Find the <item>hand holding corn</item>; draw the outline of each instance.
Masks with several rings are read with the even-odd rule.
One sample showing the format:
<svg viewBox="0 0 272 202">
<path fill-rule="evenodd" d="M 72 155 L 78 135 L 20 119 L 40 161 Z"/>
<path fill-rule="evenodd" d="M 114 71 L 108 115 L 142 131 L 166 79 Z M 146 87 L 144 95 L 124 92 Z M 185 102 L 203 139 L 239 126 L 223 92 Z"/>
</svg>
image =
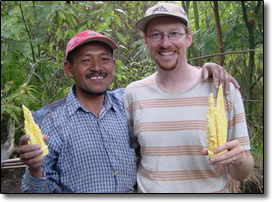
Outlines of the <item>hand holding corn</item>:
<svg viewBox="0 0 272 202">
<path fill-rule="evenodd" d="M 40 156 L 46 156 L 48 153 L 48 148 L 43 139 L 43 136 L 39 127 L 35 122 L 33 118 L 31 113 L 28 108 L 23 105 L 23 109 L 25 121 L 25 127 L 24 127 L 26 134 L 27 134 L 31 137 L 30 138 L 28 142 L 29 145 L 38 144 L 40 145 L 43 152 Z"/>
<path fill-rule="evenodd" d="M 208 151 L 203 149 L 203 154 L 209 156 L 209 165 L 227 165 L 228 173 L 235 179 L 240 181 L 244 180 L 252 169 L 254 164 L 254 161 L 249 151 L 245 151 L 240 144 L 239 140 L 235 139 L 228 142 L 226 142 L 227 136 L 227 121 L 225 111 L 223 97 L 222 86 L 221 84 L 218 91 L 217 100 L 217 107 L 214 106 L 214 101 L 212 93 L 209 97 L 209 106 L 207 114 L 207 137 Z"/>
<path fill-rule="evenodd" d="M 207 132 L 207 136 L 208 152 L 208 156 L 211 158 L 227 152 L 227 150 L 224 150 L 218 153 L 214 154 L 214 149 L 225 143 L 226 143 L 227 135 L 227 121 L 225 112 L 224 101 L 223 97 L 222 84 L 219 87 L 217 98 L 217 104 L 215 108 L 214 103 L 213 94 L 211 93 L 209 97 L 209 106 L 207 114 L 207 128 L 206 126 Z"/>
</svg>

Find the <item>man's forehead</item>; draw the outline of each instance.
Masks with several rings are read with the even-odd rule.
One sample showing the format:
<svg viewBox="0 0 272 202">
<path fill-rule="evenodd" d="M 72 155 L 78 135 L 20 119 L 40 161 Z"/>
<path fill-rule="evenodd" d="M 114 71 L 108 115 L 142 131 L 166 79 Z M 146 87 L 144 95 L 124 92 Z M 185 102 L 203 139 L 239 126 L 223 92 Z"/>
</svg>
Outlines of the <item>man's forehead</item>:
<svg viewBox="0 0 272 202">
<path fill-rule="evenodd" d="M 110 56 L 112 55 L 112 51 L 110 47 L 109 46 L 105 44 L 100 42 L 96 43 L 95 42 L 91 42 L 83 45 L 79 47 L 76 55 L 80 56 L 81 57 L 96 55 L 106 55 Z"/>
<path fill-rule="evenodd" d="M 155 28 L 163 27 L 167 26 L 168 28 L 171 27 L 174 29 L 177 28 L 175 29 L 185 28 L 185 26 L 183 22 L 178 19 L 174 17 L 168 17 L 162 16 L 164 17 L 159 17 L 151 20 L 147 26 L 147 31 L 150 30 L 157 29 Z"/>
</svg>

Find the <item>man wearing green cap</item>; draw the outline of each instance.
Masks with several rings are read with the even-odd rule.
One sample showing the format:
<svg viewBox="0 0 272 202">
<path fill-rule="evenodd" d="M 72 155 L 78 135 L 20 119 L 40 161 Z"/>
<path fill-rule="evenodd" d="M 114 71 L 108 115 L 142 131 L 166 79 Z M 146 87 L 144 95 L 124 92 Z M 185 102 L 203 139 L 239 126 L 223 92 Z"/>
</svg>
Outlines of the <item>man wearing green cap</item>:
<svg viewBox="0 0 272 202">
<path fill-rule="evenodd" d="M 216 96 L 217 90 L 210 81 L 202 81 L 202 68 L 193 66 L 187 63 L 186 50 L 192 43 L 192 38 L 188 18 L 183 8 L 175 4 L 167 3 L 159 3 L 147 10 L 145 16 L 136 23 L 136 27 L 144 33 L 144 43 L 156 65 L 157 72 L 142 80 L 131 83 L 126 89 L 124 100 L 131 138 L 135 146 L 139 145 L 141 158 L 138 168 L 137 176 L 138 192 L 147 193 L 197 193 L 228 192 L 227 185 L 226 168 L 232 177 L 239 180 L 245 179 L 254 165 L 250 151 L 250 145 L 246 123 L 245 113 L 241 96 L 238 90 L 231 84 L 229 96 L 225 96 L 228 124 L 228 136 L 227 143 L 217 147 L 215 153 L 228 149 L 226 153 L 210 159 L 207 155 L 206 130 L 206 115 L 208 107 L 208 97 L 211 92 Z"/>
</svg>

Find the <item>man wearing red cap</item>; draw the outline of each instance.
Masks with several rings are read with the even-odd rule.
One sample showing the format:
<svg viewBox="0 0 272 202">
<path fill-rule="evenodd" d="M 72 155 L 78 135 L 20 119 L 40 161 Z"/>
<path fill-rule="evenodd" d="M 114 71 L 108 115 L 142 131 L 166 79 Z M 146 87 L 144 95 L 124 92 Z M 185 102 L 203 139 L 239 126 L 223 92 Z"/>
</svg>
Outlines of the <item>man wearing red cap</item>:
<svg viewBox="0 0 272 202">
<path fill-rule="evenodd" d="M 40 126 L 42 133 L 48 136 L 47 144 L 49 149 L 49 154 L 43 158 L 39 157 L 42 151 L 38 145 L 27 145 L 27 141 L 30 136 L 25 135 L 21 138 L 20 149 L 20 158 L 28 167 L 22 181 L 22 192 L 29 192 L 40 193 L 44 192 L 61 193 L 71 192 L 78 193 L 126 193 L 135 192 L 134 187 L 136 184 L 136 158 L 134 150 L 130 147 L 129 134 L 123 103 L 123 99 L 124 89 L 119 89 L 112 91 L 107 91 L 112 81 L 115 65 L 115 60 L 112 54 L 118 47 L 114 41 L 109 38 L 90 30 L 86 30 L 78 34 L 71 39 L 67 45 L 65 56 L 64 69 L 66 75 L 74 79 L 75 83 L 70 90 L 66 98 L 46 106 L 32 113 L 36 123 Z"/>
<path fill-rule="evenodd" d="M 61 193 L 71 192 L 76 193 L 115 193 L 134 192 L 134 187 L 136 183 L 136 159 L 134 150 L 130 148 L 127 123 L 123 107 L 123 89 L 118 89 L 114 91 L 107 91 L 111 83 L 115 67 L 115 60 L 112 53 L 118 48 L 117 44 L 109 38 L 90 30 L 86 30 L 78 34 L 71 39 L 67 45 L 65 56 L 64 69 L 66 75 L 74 79 L 75 84 L 71 89 L 67 97 L 55 103 L 50 104 L 42 108 L 33 114 L 34 119 L 41 129 L 42 133 L 48 136 L 47 144 L 49 149 L 49 154 L 43 159 L 39 157 L 40 153 L 40 148 L 36 145 L 27 145 L 28 135 L 22 136 L 20 151 L 22 161 L 29 166 L 22 180 L 22 192 L 31 192 L 40 193 L 44 192 Z"/>
</svg>

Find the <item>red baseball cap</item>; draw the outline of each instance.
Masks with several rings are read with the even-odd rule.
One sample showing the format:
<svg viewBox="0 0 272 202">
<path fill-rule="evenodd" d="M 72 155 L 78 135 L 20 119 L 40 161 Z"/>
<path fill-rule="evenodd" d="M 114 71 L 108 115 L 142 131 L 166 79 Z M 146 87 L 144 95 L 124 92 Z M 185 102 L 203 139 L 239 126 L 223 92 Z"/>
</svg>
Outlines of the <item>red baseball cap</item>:
<svg viewBox="0 0 272 202">
<path fill-rule="evenodd" d="M 74 36 L 68 43 L 66 49 L 65 58 L 67 59 L 68 54 L 77 47 L 84 44 L 88 42 L 95 41 L 103 42 L 111 47 L 113 51 L 117 49 L 118 49 L 118 45 L 111 39 L 101 34 L 91 30 L 86 30 L 84 31 L 83 31 Z"/>
</svg>

